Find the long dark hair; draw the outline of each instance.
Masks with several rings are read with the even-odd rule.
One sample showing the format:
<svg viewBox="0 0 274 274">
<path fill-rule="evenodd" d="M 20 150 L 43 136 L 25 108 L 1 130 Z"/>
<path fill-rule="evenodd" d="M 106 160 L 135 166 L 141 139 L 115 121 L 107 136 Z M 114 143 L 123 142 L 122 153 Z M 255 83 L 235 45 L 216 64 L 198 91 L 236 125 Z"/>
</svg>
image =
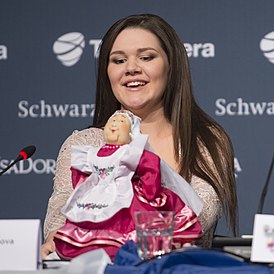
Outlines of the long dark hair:
<svg viewBox="0 0 274 274">
<path fill-rule="evenodd" d="M 149 31 L 157 36 L 169 60 L 169 72 L 167 84 L 162 100 L 163 104 L 165 117 L 168 119 L 173 127 L 173 133 L 175 157 L 180 167 L 179 173 L 189 182 L 193 174 L 207 181 L 215 190 L 221 202 L 226 215 L 229 219 L 232 232 L 236 235 L 238 221 L 237 220 L 237 200 L 234 170 L 234 155 L 231 141 L 225 130 L 208 115 L 198 106 L 193 95 L 190 69 L 187 54 L 183 44 L 176 32 L 167 22 L 157 15 L 147 14 L 129 16 L 118 21 L 111 27 L 105 35 L 102 40 L 98 62 L 96 105 L 93 126 L 98 127 L 102 127 L 113 113 L 117 110 L 121 108 L 121 104 L 114 96 L 111 87 L 107 72 L 110 51 L 116 38 L 121 31 L 127 28 L 141 28 Z M 210 155 L 213 162 L 209 163 L 204 151 L 200 148 L 205 148 Z"/>
</svg>

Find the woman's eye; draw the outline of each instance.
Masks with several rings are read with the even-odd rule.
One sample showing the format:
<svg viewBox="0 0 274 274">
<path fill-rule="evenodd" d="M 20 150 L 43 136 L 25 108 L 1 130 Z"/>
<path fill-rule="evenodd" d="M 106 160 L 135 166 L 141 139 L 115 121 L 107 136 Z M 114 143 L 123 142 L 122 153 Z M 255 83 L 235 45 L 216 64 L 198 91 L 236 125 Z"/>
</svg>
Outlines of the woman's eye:
<svg viewBox="0 0 274 274">
<path fill-rule="evenodd" d="M 141 56 L 140 59 L 144 61 L 150 61 L 154 59 L 154 56 Z"/>
<path fill-rule="evenodd" d="M 126 59 L 124 58 L 120 58 L 122 59 L 112 59 L 111 62 L 113 62 L 115 64 L 121 64 L 126 62 Z"/>
</svg>

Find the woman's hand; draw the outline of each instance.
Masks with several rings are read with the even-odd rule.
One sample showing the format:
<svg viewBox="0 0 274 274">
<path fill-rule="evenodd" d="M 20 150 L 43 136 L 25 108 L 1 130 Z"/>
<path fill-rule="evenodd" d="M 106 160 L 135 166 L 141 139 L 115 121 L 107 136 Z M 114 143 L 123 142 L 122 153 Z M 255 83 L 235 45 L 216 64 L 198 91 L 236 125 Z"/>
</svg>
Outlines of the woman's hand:
<svg viewBox="0 0 274 274">
<path fill-rule="evenodd" d="M 192 245 L 192 247 L 196 245 L 190 243 L 186 243 L 182 245 L 184 246 L 182 247 L 191 247 Z"/>
<path fill-rule="evenodd" d="M 41 254 L 42 260 L 46 259 L 46 258 L 50 253 L 54 252 L 56 248 L 55 249 L 55 244 L 53 239 L 56 232 L 57 231 L 54 231 L 50 233 L 47 239 L 43 245 L 41 247 Z"/>
</svg>

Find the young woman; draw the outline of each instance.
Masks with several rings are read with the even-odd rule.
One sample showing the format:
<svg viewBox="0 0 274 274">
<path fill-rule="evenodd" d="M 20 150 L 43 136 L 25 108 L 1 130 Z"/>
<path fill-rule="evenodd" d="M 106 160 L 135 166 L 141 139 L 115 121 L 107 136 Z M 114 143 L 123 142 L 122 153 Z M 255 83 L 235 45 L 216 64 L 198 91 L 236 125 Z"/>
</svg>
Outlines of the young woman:
<svg viewBox="0 0 274 274">
<path fill-rule="evenodd" d="M 203 111 L 197 104 L 193 96 L 189 64 L 187 55 L 182 42 L 172 27 L 160 17 L 150 14 L 128 16 L 115 23 L 103 37 L 98 64 L 96 107 L 92 128 L 87 129 L 73 133 L 64 143 L 58 156 L 53 194 L 50 199 L 44 228 L 46 241 L 42 248 L 43 257 L 55 250 L 53 239 L 56 230 L 64 224 L 66 218 L 59 212 L 66 202 L 72 191 L 70 168 L 71 145 L 89 145 L 102 146 L 104 142 L 102 128 L 115 110 L 124 109 L 131 111 L 142 119 L 141 131 L 149 136 L 148 141 L 155 153 L 188 182 L 204 202 L 203 210 L 198 217 L 203 227 L 203 236 L 198 245 L 210 246 L 217 222 L 223 212 L 227 216 L 231 229 L 235 235 L 237 228 L 237 201 L 233 159 L 234 159 L 232 144 L 224 129 Z"/>
</svg>

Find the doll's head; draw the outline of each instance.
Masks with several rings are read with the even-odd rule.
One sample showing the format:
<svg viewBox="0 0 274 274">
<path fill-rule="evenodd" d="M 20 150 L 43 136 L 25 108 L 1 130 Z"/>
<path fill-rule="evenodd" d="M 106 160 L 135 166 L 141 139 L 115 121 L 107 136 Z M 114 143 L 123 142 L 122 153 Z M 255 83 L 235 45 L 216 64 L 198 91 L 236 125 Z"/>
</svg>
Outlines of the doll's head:
<svg viewBox="0 0 274 274">
<path fill-rule="evenodd" d="M 134 115 L 130 112 L 125 110 L 118 110 L 110 117 L 106 124 L 104 128 L 104 133 L 105 141 L 108 145 L 109 144 L 121 145 L 130 143 L 134 134 L 136 134 L 140 133 L 140 118 Z"/>
</svg>

